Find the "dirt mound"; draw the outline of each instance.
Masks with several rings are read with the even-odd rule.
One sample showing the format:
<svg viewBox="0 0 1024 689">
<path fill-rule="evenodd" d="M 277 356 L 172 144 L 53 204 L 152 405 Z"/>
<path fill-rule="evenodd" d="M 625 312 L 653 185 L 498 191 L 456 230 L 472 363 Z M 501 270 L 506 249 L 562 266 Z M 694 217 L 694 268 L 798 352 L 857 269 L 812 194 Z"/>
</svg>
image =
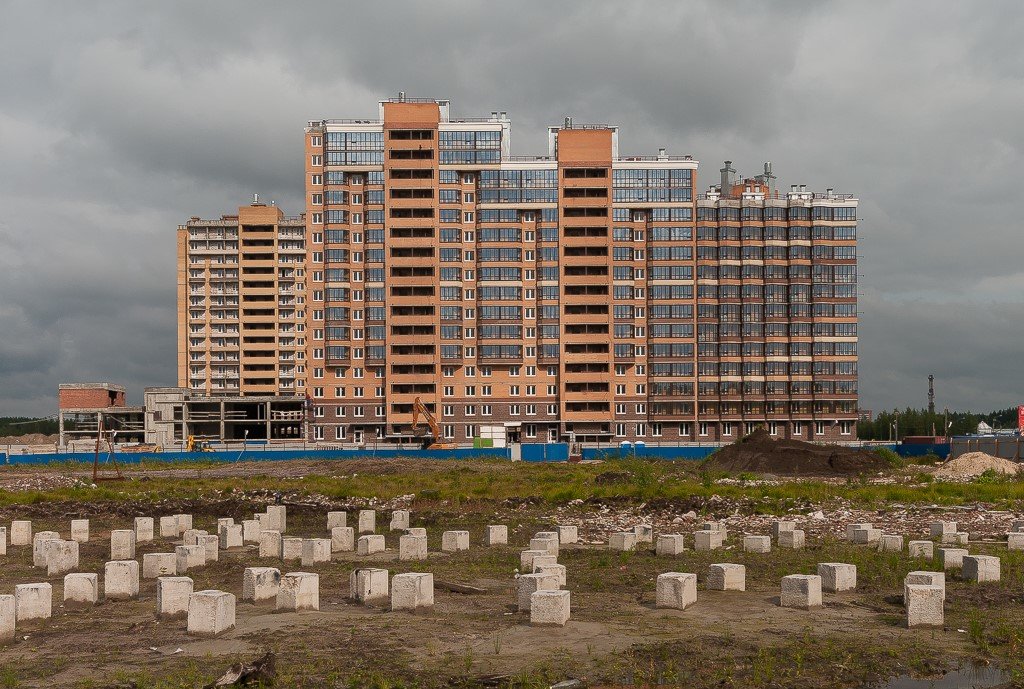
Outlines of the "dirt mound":
<svg viewBox="0 0 1024 689">
<path fill-rule="evenodd" d="M 8 436 L 0 437 L 0 445 L 52 445 L 58 441 L 59 437 L 57 434 L 48 435 L 37 433 L 31 433 L 19 436 Z"/>
<path fill-rule="evenodd" d="M 979 476 L 989 469 L 1001 474 L 1020 474 L 1021 464 L 980 452 L 969 452 L 945 463 L 935 471 L 935 476 L 939 478 L 974 478 Z"/>
<path fill-rule="evenodd" d="M 889 468 L 886 460 L 871 452 L 855 448 L 831 445 L 818 445 L 797 440 L 773 439 L 764 428 L 759 430 L 715 452 L 704 465 L 705 469 L 715 471 L 767 473 L 771 474 L 830 475 L 850 475 L 875 472 Z"/>
</svg>

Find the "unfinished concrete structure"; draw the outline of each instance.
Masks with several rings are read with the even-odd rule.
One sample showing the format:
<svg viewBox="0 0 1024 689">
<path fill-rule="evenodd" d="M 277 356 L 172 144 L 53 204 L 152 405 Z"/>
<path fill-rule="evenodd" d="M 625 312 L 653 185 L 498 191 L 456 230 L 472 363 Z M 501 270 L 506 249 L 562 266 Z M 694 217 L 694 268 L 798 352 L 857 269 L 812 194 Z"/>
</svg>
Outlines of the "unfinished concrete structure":
<svg viewBox="0 0 1024 689">
<path fill-rule="evenodd" d="M 142 443 L 145 437 L 145 407 L 130 407 L 126 405 L 125 387 L 107 382 L 90 383 L 66 383 L 58 385 L 58 409 L 59 445 L 63 447 L 71 446 L 81 450 L 94 448 L 102 430 L 101 452 L 108 450 L 108 442 L 127 443 Z"/>
</svg>

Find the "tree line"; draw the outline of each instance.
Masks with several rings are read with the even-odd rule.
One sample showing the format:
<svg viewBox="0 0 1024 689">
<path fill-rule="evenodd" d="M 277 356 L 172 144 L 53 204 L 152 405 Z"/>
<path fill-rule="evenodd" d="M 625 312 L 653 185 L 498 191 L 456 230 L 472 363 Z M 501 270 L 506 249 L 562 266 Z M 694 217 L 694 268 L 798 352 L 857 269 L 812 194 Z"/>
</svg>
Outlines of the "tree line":
<svg viewBox="0 0 1024 689">
<path fill-rule="evenodd" d="M 1018 422 L 1018 411 L 1016 406 L 987 413 L 961 412 L 938 410 L 933 414 L 929 414 L 927 408 L 912 409 L 908 406 L 905 410 L 880 411 L 872 421 L 860 421 L 857 425 L 858 438 L 864 440 L 898 440 L 907 436 L 954 435 L 963 435 L 976 433 L 979 422 L 984 422 L 993 428 L 1016 429 Z M 944 432 L 944 428 L 949 423 L 949 433 Z"/>
</svg>

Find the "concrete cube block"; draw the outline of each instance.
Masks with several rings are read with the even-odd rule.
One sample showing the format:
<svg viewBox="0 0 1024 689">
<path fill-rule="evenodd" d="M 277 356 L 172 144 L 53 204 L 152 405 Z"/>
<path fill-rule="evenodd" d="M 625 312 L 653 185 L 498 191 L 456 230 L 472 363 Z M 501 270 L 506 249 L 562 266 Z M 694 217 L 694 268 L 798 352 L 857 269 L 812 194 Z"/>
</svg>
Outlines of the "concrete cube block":
<svg viewBox="0 0 1024 689">
<path fill-rule="evenodd" d="M 524 574 L 519 576 L 517 580 L 518 594 L 517 599 L 519 611 L 529 611 L 531 604 L 531 595 L 537 591 L 548 590 L 559 590 L 559 577 L 555 574 Z"/>
<path fill-rule="evenodd" d="M 111 530 L 111 542 L 110 555 L 111 559 L 117 561 L 134 559 L 136 555 L 136 547 L 135 532 L 133 529 Z"/>
<path fill-rule="evenodd" d="M 508 541 L 508 530 L 506 525 L 487 525 L 485 533 L 485 545 L 489 546 L 500 545 L 506 545 Z"/>
<path fill-rule="evenodd" d="M 708 530 L 721 532 L 723 541 L 727 538 L 727 532 L 728 534 L 726 523 L 721 521 L 707 521 L 700 524 L 698 530 Z"/>
<path fill-rule="evenodd" d="M 386 548 L 385 539 L 384 535 L 364 535 L 357 539 L 356 549 L 357 555 L 370 555 L 375 553 L 384 552 Z"/>
<path fill-rule="evenodd" d="M 696 602 L 696 574 L 672 572 L 659 574 L 656 584 L 656 607 L 682 610 Z"/>
<path fill-rule="evenodd" d="M 257 603 L 268 600 L 276 600 L 280 587 L 282 577 L 279 569 L 271 567 L 249 567 L 244 569 L 243 578 L 243 591 L 242 598 L 243 602 Z"/>
<path fill-rule="evenodd" d="M 578 542 L 578 526 L 561 525 L 556 527 L 556 531 L 560 545 L 577 544 Z"/>
<path fill-rule="evenodd" d="M 259 523 L 259 530 L 260 532 L 268 530 L 275 530 L 270 527 L 271 520 L 267 512 L 253 513 L 253 519 Z"/>
<path fill-rule="evenodd" d="M 417 536 L 405 534 L 399 537 L 399 560 L 425 560 L 427 557 L 427 540 L 426 536 Z"/>
<path fill-rule="evenodd" d="M 142 575 L 144 579 L 151 579 L 163 576 L 173 576 L 177 574 L 177 558 L 176 553 L 147 553 L 143 555 L 142 568 Z"/>
<path fill-rule="evenodd" d="M 929 524 L 930 538 L 940 538 L 947 533 L 955 533 L 958 531 L 957 522 L 937 521 Z"/>
<path fill-rule="evenodd" d="M 1024 532 L 1024 520 L 1013 520 L 1011 527 L 1011 531 L 1020 532 Z"/>
<path fill-rule="evenodd" d="M 634 525 L 634 533 L 636 534 L 638 543 L 654 543 L 653 526 L 649 524 Z"/>
<path fill-rule="evenodd" d="M 6 644 L 11 642 L 15 639 L 16 617 L 16 604 L 14 595 L 6 594 L 0 594 L 0 645 Z"/>
<path fill-rule="evenodd" d="M 745 535 L 743 539 L 743 548 L 745 552 L 749 552 L 762 554 L 771 552 L 771 536 L 749 535 Z"/>
<path fill-rule="evenodd" d="M 684 542 L 685 540 L 683 534 L 658 534 L 655 550 L 657 556 L 675 556 L 681 554 L 685 549 Z"/>
<path fill-rule="evenodd" d="M 75 541 L 51 540 L 44 543 L 45 556 L 48 576 L 64 574 L 79 567 L 79 542 Z"/>
<path fill-rule="evenodd" d="M 285 505 L 269 505 L 266 510 L 267 530 L 275 530 L 284 534 L 287 530 L 287 510 Z"/>
<path fill-rule="evenodd" d="M 902 552 L 903 548 L 903 537 L 900 535 L 882 535 L 878 543 L 878 550 L 881 552 Z"/>
<path fill-rule="evenodd" d="M 556 563 L 541 563 L 539 564 L 535 562 L 534 568 L 534 573 L 541 574 L 555 574 L 558 578 L 560 587 L 565 586 L 567 582 L 567 571 L 564 565 Z"/>
<path fill-rule="evenodd" d="M 280 584 L 276 598 L 276 610 L 281 611 L 297 612 L 302 611 L 319 611 L 319 575 L 314 573 L 300 572 L 290 572 L 281 577 Z"/>
<path fill-rule="evenodd" d="M 529 549 L 534 550 L 544 550 L 550 554 L 557 557 L 559 553 L 559 544 L 557 535 L 551 536 L 544 533 L 543 535 L 539 534 L 530 540 L 530 544 Z"/>
<path fill-rule="evenodd" d="M 170 576 L 161 576 L 157 578 L 156 591 L 156 598 L 157 616 L 161 618 L 172 618 L 188 616 L 190 598 L 194 592 L 194 584 L 192 579 L 188 577 Z"/>
<path fill-rule="evenodd" d="M 10 545 L 17 546 L 30 545 L 33 541 L 32 522 L 29 520 L 12 520 L 10 530 Z"/>
<path fill-rule="evenodd" d="M 793 532 L 796 528 L 796 521 L 777 520 L 772 522 L 771 527 L 771 537 L 778 541 L 783 532 Z"/>
<path fill-rule="evenodd" d="M 219 525 L 218 530 L 218 534 L 220 542 L 221 549 L 239 548 L 243 546 L 243 528 L 241 524 L 232 524 Z"/>
<path fill-rule="evenodd" d="M 529 573 L 533 572 L 534 561 L 537 557 L 548 556 L 547 550 L 526 550 L 521 551 L 520 560 L 520 571 L 523 572 Z"/>
<path fill-rule="evenodd" d="M 161 516 L 159 520 L 160 534 L 161 538 L 176 538 L 179 536 L 178 527 L 178 522 L 176 516 L 170 515 L 172 516 Z"/>
<path fill-rule="evenodd" d="M 94 573 L 69 573 L 64 578 L 64 587 L 63 596 L 65 609 L 93 607 L 97 602 L 99 590 L 98 583 L 98 575 Z"/>
<path fill-rule="evenodd" d="M 782 578 L 780 605 L 784 607 L 807 609 L 822 605 L 822 577 L 815 575 L 789 575 Z"/>
<path fill-rule="evenodd" d="M 219 560 L 219 552 L 221 543 L 221 539 L 217 535 L 208 534 L 199 536 L 195 545 L 202 546 L 204 550 L 204 557 L 205 563 L 214 562 Z"/>
<path fill-rule="evenodd" d="M 909 595 L 906 591 L 906 585 L 921 585 L 938 586 L 943 589 L 943 598 L 945 598 L 945 572 L 923 571 L 912 571 L 905 576 L 904 581 L 904 602 L 906 606 L 909 599 Z"/>
<path fill-rule="evenodd" d="M 964 580 L 981 583 L 990 582 L 998 582 L 1000 579 L 1000 558 L 995 556 L 977 555 L 972 556 L 968 555 L 963 558 L 962 576 Z"/>
<path fill-rule="evenodd" d="M 136 533 L 136 543 L 149 542 L 154 541 L 154 519 L 151 517 L 135 517 L 133 527 Z"/>
<path fill-rule="evenodd" d="M 0 555 L 7 555 L 7 527 L 0 527 Z"/>
<path fill-rule="evenodd" d="M 530 614 L 530 624 L 534 626 L 564 626 L 570 618 L 570 590 L 541 590 L 531 593 Z"/>
<path fill-rule="evenodd" d="M 609 535 L 609 549 L 619 551 L 631 551 L 635 549 L 637 545 L 637 540 L 635 532 L 620 532 Z M 531 549 L 534 549 L 532 545 L 531 540 Z"/>
<path fill-rule="evenodd" d="M 432 607 L 434 603 L 433 586 L 433 573 L 405 573 L 395 575 L 391 582 L 391 610 L 412 610 Z"/>
<path fill-rule="evenodd" d="M 282 559 L 286 561 L 293 560 L 301 560 L 302 554 L 302 545 L 303 539 L 298 537 L 284 537 L 282 540 Z"/>
<path fill-rule="evenodd" d="M 258 544 L 260 539 L 260 534 L 259 521 L 254 519 L 252 520 L 244 520 L 241 522 L 243 543 L 253 543 Z"/>
<path fill-rule="evenodd" d="M 180 575 L 191 569 L 205 565 L 205 546 L 199 545 L 192 545 L 188 546 L 178 546 L 175 548 L 176 562 L 176 573 Z"/>
<path fill-rule="evenodd" d="M 75 519 L 71 521 L 71 540 L 80 543 L 87 543 L 89 540 L 90 530 L 89 519 Z"/>
<path fill-rule="evenodd" d="M 60 536 L 57 532 L 47 531 L 43 531 L 35 534 L 32 541 L 33 551 L 33 566 L 38 567 L 46 567 L 46 542 L 54 540 L 60 540 Z"/>
<path fill-rule="evenodd" d="M 745 565 L 726 563 L 717 563 L 709 566 L 708 577 L 706 582 L 708 590 L 737 591 L 745 591 Z"/>
<path fill-rule="evenodd" d="M 969 532 L 949 532 L 943 534 L 940 538 L 940 544 L 947 545 L 957 545 L 966 546 L 969 542 Z"/>
<path fill-rule="evenodd" d="M 819 563 L 817 567 L 817 574 L 821 581 L 821 588 L 826 592 L 834 593 L 856 589 L 857 583 L 857 571 L 855 565 L 842 563 Z"/>
<path fill-rule="evenodd" d="M 846 525 L 846 539 L 850 542 L 855 542 L 855 532 L 861 530 L 869 530 L 873 528 L 872 523 L 856 523 Z"/>
<path fill-rule="evenodd" d="M 331 529 L 332 552 L 349 552 L 355 550 L 355 530 L 351 527 L 338 526 Z"/>
<path fill-rule="evenodd" d="M 193 516 L 190 514 L 176 514 L 174 517 L 176 522 L 177 536 L 181 536 L 186 531 L 193 528 Z"/>
<path fill-rule="evenodd" d="M 119 560 L 105 563 L 104 570 L 104 597 L 108 600 L 128 600 L 138 598 L 140 585 L 140 568 L 137 560 Z"/>
<path fill-rule="evenodd" d="M 910 557 L 921 558 L 929 560 L 933 559 L 934 549 L 934 543 L 929 540 L 913 540 L 908 542 L 908 553 Z"/>
<path fill-rule="evenodd" d="M 331 539 L 317 538 L 303 540 L 301 560 L 302 566 L 309 567 L 319 563 L 331 562 Z"/>
<path fill-rule="evenodd" d="M 852 542 L 858 544 L 875 544 L 879 542 L 882 536 L 881 529 L 869 528 L 867 529 L 857 529 L 853 531 L 853 537 Z"/>
<path fill-rule="evenodd" d="M 226 518 L 217 518 L 217 529 L 218 535 L 222 527 L 233 525 L 236 523 L 233 518 L 228 517 Z"/>
<path fill-rule="evenodd" d="M 1024 532 L 1009 532 L 1007 535 L 1007 545 L 1009 550 L 1024 550 Z"/>
<path fill-rule="evenodd" d="M 16 620 L 18 624 L 31 620 L 42 619 L 49 619 L 52 614 L 52 586 L 48 583 L 15 584 Z"/>
<path fill-rule="evenodd" d="M 958 569 L 963 566 L 964 559 L 969 553 L 968 549 L 954 548 L 939 548 L 938 552 L 939 558 L 939 563 L 943 570 Z"/>
<path fill-rule="evenodd" d="M 694 533 L 694 549 L 697 551 L 709 551 L 718 549 L 722 547 L 724 542 L 722 534 L 722 531 L 712 530 L 699 530 Z"/>
<path fill-rule="evenodd" d="M 197 636 L 214 637 L 235 627 L 235 613 L 236 599 L 233 594 L 216 590 L 205 590 L 191 593 L 188 605 L 186 629 L 188 634 Z"/>
<path fill-rule="evenodd" d="M 327 514 L 327 530 L 330 531 L 337 527 L 347 527 L 347 513 L 344 511 L 329 511 Z"/>
<path fill-rule="evenodd" d="M 376 530 L 376 514 L 375 510 L 360 510 L 358 514 L 358 533 L 362 534 L 369 533 L 373 534 Z"/>
<path fill-rule="evenodd" d="M 555 556 L 548 554 L 544 554 L 540 555 L 535 555 L 532 560 L 532 573 L 536 573 L 539 571 L 539 567 L 552 564 L 557 564 L 557 559 Z"/>
<path fill-rule="evenodd" d="M 426 528 L 420 527 L 413 527 L 405 530 L 408 535 L 427 537 L 427 532 Z"/>
<path fill-rule="evenodd" d="M 182 535 L 182 541 L 183 545 L 200 545 L 200 539 L 205 536 L 210 535 L 207 530 L 193 529 L 188 529 Z"/>
<path fill-rule="evenodd" d="M 272 530 L 263 530 L 260 532 L 259 549 L 259 556 L 262 557 L 279 559 L 283 559 L 283 538 L 280 532 Z"/>
<path fill-rule="evenodd" d="M 942 627 L 944 623 L 944 613 L 943 609 L 944 591 L 942 587 L 931 585 L 912 584 L 905 586 L 905 603 L 907 618 L 907 626 L 911 628 L 922 627 Z"/>
<path fill-rule="evenodd" d="M 366 602 L 389 598 L 389 575 L 388 570 L 379 568 L 357 568 L 350 573 L 349 583 L 350 587 L 350 598 L 360 602 Z"/>
<path fill-rule="evenodd" d="M 409 528 L 410 520 L 410 512 L 407 510 L 396 510 L 392 512 L 390 524 L 390 530 L 404 530 Z"/>
<path fill-rule="evenodd" d="M 469 549 L 469 531 L 443 531 L 441 549 L 444 552 L 457 552 Z"/>
<path fill-rule="evenodd" d="M 778 541 L 779 547 L 790 549 L 803 549 L 806 541 L 805 533 L 803 530 L 793 529 L 794 530 L 782 531 L 779 532 Z"/>
</svg>

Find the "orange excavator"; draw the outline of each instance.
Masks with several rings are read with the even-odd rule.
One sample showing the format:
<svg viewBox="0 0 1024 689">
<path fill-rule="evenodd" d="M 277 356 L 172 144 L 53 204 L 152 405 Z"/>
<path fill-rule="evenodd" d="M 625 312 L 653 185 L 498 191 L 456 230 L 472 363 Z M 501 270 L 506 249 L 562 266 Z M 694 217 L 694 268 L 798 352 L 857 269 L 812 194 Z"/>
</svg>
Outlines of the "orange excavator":
<svg viewBox="0 0 1024 689">
<path fill-rule="evenodd" d="M 414 432 L 418 430 L 421 415 L 426 422 L 432 435 L 432 440 L 424 440 L 424 449 L 453 449 L 457 447 L 456 443 L 446 442 L 442 439 L 440 429 L 434 417 L 431 413 L 421 401 L 418 396 L 413 401 L 412 420 L 411 428 Z"/>
</svg>

